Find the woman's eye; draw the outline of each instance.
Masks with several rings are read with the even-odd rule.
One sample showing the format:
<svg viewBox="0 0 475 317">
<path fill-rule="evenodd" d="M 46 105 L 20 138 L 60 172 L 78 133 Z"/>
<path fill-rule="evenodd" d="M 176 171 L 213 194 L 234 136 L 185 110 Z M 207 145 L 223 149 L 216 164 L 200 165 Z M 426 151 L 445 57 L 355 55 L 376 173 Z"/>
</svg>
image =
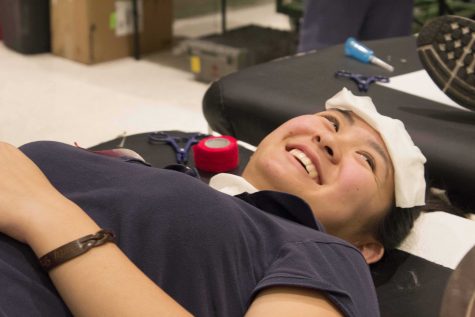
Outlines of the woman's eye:
<svg viewBox="0 0 475 317">
<path fill-rule="evenodd" d="M 338 132 L 339 128 L 339 122 L 337 118 L 333 116 L 327 115 L 322 116 L 329 121 L 333 125 L 336 132 Z"/>
<path fill-rule="evenodd" d="M 372 171 L 375 171 L 376 166 L 374 158 L 369 154 L 364 152 L 360 152 L 362 153 L 359 153 L 367 163 L 370 167 Z"/>
</svg>

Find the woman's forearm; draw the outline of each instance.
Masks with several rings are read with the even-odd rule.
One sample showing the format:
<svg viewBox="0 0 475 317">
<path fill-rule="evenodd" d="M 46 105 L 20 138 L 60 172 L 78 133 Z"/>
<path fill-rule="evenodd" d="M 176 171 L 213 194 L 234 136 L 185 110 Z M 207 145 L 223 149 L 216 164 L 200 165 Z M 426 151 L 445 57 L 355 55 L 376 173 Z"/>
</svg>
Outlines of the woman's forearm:
<svg viewBox="0 0 475 317">
<path fill-rule="evenodd" d="M 93 249 L 51 270 L 50 276 L 63 299 L 75 316 L 189 316 L 189 313 L 142 273 L 122 252 L 114 243 L 108 243 Z M 27 242 L 39 257 L 56 248 L 86 235 L 97 232 L 99 228 L 95 222 L 76 205 L 68 200 L 59 199 L 46 205 L 36 206 L 36 212 L 42 217 L 33 217 L 28 227 Z"/>
<path fill-rule="evenodd" d="M 15 147 L 0 141 L 0 232 L 29 245 L 39 257 L 69 242 L 98 231 L 98 225 L 80 208 L 57 191 L 36 164 Z M 114 243 L 108 243 L 97 247 L 51 270 L 50 275 L 60 294 L 74 315 L 82 316 L 186 316 L 190 314 L 142 273 L 121 251 Z"/>
</svg>

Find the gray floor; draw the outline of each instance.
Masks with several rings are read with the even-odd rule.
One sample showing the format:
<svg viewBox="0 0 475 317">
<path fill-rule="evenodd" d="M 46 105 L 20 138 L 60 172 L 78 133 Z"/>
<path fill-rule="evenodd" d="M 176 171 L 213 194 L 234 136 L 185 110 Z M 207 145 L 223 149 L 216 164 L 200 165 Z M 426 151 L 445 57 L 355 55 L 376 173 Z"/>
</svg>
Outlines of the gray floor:
<svg viewBox="0 0 475 317">
<path fill-rule="evenodd" d="M 147 56 L 139 61 L 127 58 L 91 66 L 83 65 L 51 54 L 23 55 L 8 49 L 0 41 L 0 139 L 18 146 L 25 143 L 38 140 L 54 140 L 87 147 L 112 139 L 124 133 L 131 134 L 159 130 L 175 129 L 207 132 L 207 125 L 201 111 L 201 101 L 208 85 L 194 80 L 193 76 L 188 70 L 188 63 L 186 55 L 177 55 L 173 48 Z M 284 29 L 290 28 L 286 16 L 275 13 L 275 3 L 236 9 L 230 9 L 228 13 L 228 28 L 252 23 Z M 221 21 L 218 13 L 197 18 L 175 20 L 173 28 L 176 39 L 195 37 L 220 31 Z"/>
</svg>

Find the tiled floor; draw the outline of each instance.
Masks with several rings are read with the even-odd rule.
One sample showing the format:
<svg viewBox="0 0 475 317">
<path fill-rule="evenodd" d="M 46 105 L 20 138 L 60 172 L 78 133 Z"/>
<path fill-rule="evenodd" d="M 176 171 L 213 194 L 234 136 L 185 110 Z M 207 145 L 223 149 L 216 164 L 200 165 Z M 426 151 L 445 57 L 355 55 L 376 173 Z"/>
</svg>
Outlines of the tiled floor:
<svg viewBox="0 0 475 317">
<path fill-rule="evenodd" d="M 157 130 L 178 129 L 186 131 L 207 131 L 207 125 L 201 111 L 201 101 L 208 85 L 195 81 L 188 69 L 187 56 L 174 54 L 172 48 L 146 57 L 139 61 L 130 58 L 89 66 L 84 65 L 49 54 L 23 55 L 6 48 L 0 41 L 0 140 L 9 142 L 17 146 L 34 140 L 55 140 L 71 144 L 76 142 L 85 148 L 114 138 L 124 133 L 131 134 Z M 252 23 L 281 28 L 290 28 L 286 16 L 275 13 L 275 3 L 267 4 L 228 11 L 228 28 Z M 174 34 L 177 39 L 199 36 L 205 34 L 219 32 L 221 24 L 219 13 L 197 18 L 178 20 L 174 23 Z"/>
</svg>

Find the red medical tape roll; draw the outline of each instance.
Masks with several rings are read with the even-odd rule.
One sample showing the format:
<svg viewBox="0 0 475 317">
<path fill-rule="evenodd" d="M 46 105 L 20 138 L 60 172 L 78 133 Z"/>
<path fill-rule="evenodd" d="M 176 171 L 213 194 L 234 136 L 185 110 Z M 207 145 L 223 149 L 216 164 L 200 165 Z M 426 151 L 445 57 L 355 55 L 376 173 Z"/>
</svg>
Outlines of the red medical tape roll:
<svg viewBox="0 0 475 317">
<path fill-rule="evenodd" d="M 211 136 L 201 140 L 200 142 L 193 147 L 195 165 L 198 169 L 209 172 L 216 173 L 227 172 L 237 167 L 239 162 L 238 146 L 236 139 L 230 136 Z"/>
</svg>

